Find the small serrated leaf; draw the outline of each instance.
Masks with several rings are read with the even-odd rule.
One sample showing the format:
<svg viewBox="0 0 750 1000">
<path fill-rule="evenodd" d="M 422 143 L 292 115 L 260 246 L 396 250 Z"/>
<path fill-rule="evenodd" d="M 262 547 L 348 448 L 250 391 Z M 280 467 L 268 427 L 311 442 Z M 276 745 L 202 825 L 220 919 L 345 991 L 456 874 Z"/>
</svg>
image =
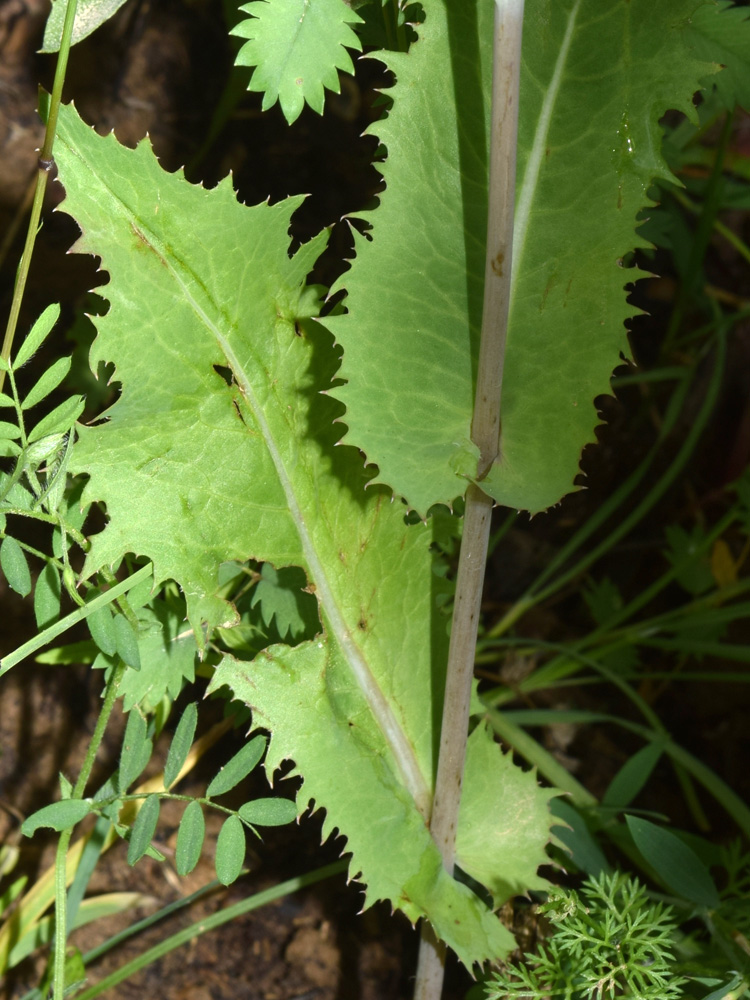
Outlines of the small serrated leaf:
<svg viewBox="0 0 750 1000">
<path fill-rule="evenodd" d="M 137 634 L 123 614 L 115 614 L 113 622 L 113 628 L 116 641 L 116 651 L 126 665 L 137 671 L 141 668 Z"/>
<path fill-rule="evenodd" d="M 232 814 L 224 823 L 217 839 L 215 858 L 215 866 L 218 880 L 224 885 L 228 885 L 235 881 L 241 872 L 244 861 L 246 846 L 244 826 L 238 816 Z"/>
<path fill-rule="evenodd" d="M 209 798 L 221 795 L 233 788 L 248 775 L 261 759 L 266 746 L 266 739 L 261 736 L 256 736 L 231 758 L 229 762 L 221 768 L 209 785 L 206 794 Z"/>
<path fill-rule="evenodd" d="M 152 794 L 145 799 L 138 813 L 131 832 L 127 855 L 128 864 L 133 866 L 147 853 L 154 835 L 158 821 L 160 808 L 160 799 L 158 795 Z"/>
<path fill-rule="evenodd" d="M 91 805 L 88 800 L 74 799 L 67 799 L 43 807 L 34 813 L 25 820 L 21 828 L 23 835 L 29 837 L 33 835 L 36 830 L 43 827 L 50 828 L 58 832 L 71 828 L 86 816 L 91 810 Z"/>
<path fill-rule="evenodd" d="M 205 834 L 205 822 L 201 805 L 196 799 L 188 804 L 183 814 L 178 831 L 175 858 L 176 869 L 179 875 L 184 876 L 190 873 L 195 867 L 199 860 Z"/>
<path fill-rule="evenodd" d="M 0 565 L 10 588 L 24 598 L 31 592 L 31 577 L 26 557 L 21 546 L 16 539 L 7 535 L 0 546 Z"/>
<path fill-rule="evenodd" d="M 32 443 L 46 436 L 58 433 L 64 433 L 70 430 L 83 411 L 85 403 L 83 397 L 75 396 L 63 402 L 37 424 L 28 435 L 28 442 Z"/>
<path fill-rule="evenodd" d="M 238 811 L 242 820 L 252 826 L 276 826 L 285 825 L 295 820 L 298 814 L 296 803 L 288 799 L 277 797 L 267 797 L 254 800 L 243 805 Z"/>
<path fill-rule="evenodd" d="M 99 650 L 108 656 L 113 656 L 117 650 L 117 636 L 115 632 L 112 612 L 107 605 L 103 605 L 88 615 L 86 621 L 91 636 Z"/>
<path fill-rule="evenodd" d="M 197 724 L 197 707 L 196 703 L 191 703 L 185 709 L 176 728 L 170 745 L 164 770 L 164 789 L 169 789 L 176 779 L 189 753 L 195 733 Z"/>
<path fill-rule="evenodd" d="M 262 110 L 270 108 L 279 100 L 283 112 L 290 125 L 300 115 L 306 101 L 317 113 L 322 113 L 325 99 L 324 88 L 339 93 L 340 87 L 337 69 L 353 74 L 353 64 L 347 48 L 361 51 L 362 43 L 350 26 L 363 20 L 342 0 L 267 0 L 263 3 L 255 2 L 241 6 L 241 11 L 253 15 L 235 26 L 230 33 L 248 40 L 241 48 L 235 65 L 256 67 L 247 89 L 263 92 Z"/>
<path fill-rule="evenodd" d="M 56 621 L 60 614 L 61 586 L 60 575 L 53 563 L 47 563 L 39 575 L 34 591 L 34 610 L 37 626 L 41 630 Z"/>
<path fill-rule="evenodd" d="M 23 409 L 29 409 L 38 403 L 59 386 L 69 372 L 72 360 L 68 357 L 64 357 L 55 362 L 40 378 L 24 399 L 22 403 Z"/>
<path fill-rule="evenodd" d="M 136 707 L 129 714 L 121 749 L 119 775 L 119 789 L 122 794 L 141 773 L 149 761 L 152 751 L 152 744 L 147 735 L 147 723 Z"/>
<path fill-rule="evenodd" d="M 13 362 L 13 367 L 17 370 L 27 362 L 39 348 L 51 331 L 60 316 L 60 305 L 51 303 L 42 313 L 33 325 L 21 346 Z"/>
</svg>

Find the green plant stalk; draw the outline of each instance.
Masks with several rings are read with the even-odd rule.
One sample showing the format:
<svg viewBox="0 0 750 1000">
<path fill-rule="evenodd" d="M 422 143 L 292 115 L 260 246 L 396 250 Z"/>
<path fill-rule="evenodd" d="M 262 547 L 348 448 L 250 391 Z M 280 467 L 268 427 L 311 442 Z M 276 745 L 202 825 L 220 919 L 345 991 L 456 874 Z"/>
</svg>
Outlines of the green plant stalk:
<svg viewBox="0 0 750 1000">
<path fill-rule="evenodd" d="M 47 119 L 44 142 L 39 157 L 36 184 L 24 248 L 16 277 L 13 296 L 1 354 L 5 362 L 9 361 L 39 226 L 48 177 L 53 165 L 53 148 L 59 109 L 66 72 L 78 0 L 67 0 L 66 12 Z M 4 384 L 5 372 L 0 368 L 0 392 Z"/>
<path fill-rule="evenodd" d="M 63 1000 L 65 989 L 65 972 L 67 925 L 67 909 L 66 860 L 73 827 L 61 833 L 58 843 L 55 864 L 55 934 L 54 957 L 53 992 L 54 1000 Z M 106 687 L 104 701 L 77 780 L 71 796 L 72 799 L 82 799 L 117 696 L 119 686 L 126 668 L 124 662 L 120 660 L 117 667 L 112 673 Z"/>
<path fill-rule="evenodd" d="M 110 604 L 153 573 L 153 565 L 148 563 L 129 577 L 82 607 L 76 609 L 64 618 L 50 626 L 15 650 L 0 660 L 0 676 L 79 622 L 84 620 L 99 607 Z"/>
<path fill-rule="evenodd" d="M 348 860 L 341 860 L 302 876 L 290 879 L 272 888 L 255 894 L 241 901 L 191 925 L 140 955 L 108 976 L 99 983 L 78 995 L 76 1000 L 92 1000 L 166 954 L 206 932 L 210 931 L 242 915 L 294 892 L 346 870 L 348 865 Z"/>
<path fill-rule="evenodd" d="M 524 0 L 495 0 L 492 97 L 489 148 L 489 177 L 483 313 L 471 439 L 479 450 L 478 483 L 501 456 L 500 431 L 501 394 L 510 301 L 516 177 L 517 134 Z M 474 482 L 467 493 L 447 670 L 438 765 L 430 828 L 446 869 L 453 873 L 456 834 L 468 734 L 469 713 L 479 617 L 489 541 L 493 500 Z M 439 1000 L 444 977 L 445 949 L 430 931 L 423 928 L 415 986 L 415 1000 Z"/>
</svg>

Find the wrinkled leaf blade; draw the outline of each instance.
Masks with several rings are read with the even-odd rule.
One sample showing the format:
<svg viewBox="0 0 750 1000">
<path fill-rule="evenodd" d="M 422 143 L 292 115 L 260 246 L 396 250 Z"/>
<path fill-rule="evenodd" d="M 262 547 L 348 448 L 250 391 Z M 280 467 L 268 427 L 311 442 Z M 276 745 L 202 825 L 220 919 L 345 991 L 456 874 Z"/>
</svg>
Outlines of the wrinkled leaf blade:
<svg viewBox="0 0 750 1000">
<path fill-rule="evenodd" d="M 70 468 L 89 475 L 83 501 L 103 500 L 110 520 L 103 532 L 94 536 L 84 572 L 91 573 L 133 551 L 154 560 L 154 582 L 175 579 L 186 597 L 188 618 L 196 636 L 237 619 L 220 594 L 219 565 L 248 559 L 302 567 L 318 602 L 322 632 L 314 642 L 266 650 L 255 665 L 224 663 L 214 682 L 230 684 L 253 710 L 254 724 L 273 733 L 266 769 L 270 777 L 283 760 L 293 760 L 305 781 L 297 802 L 301 813 L 312 800 L 327 811 L 327 830 L 339 829 L 352 852 L 351 873 L 365 883 L 367 903 L 388 898 L 413 920 L 426 915 L 467 965 L 508 952 L 513 940 L 481 898 L 446 874 L 426 827 L 439 722 L 439 693 L 447 646 L 444 623 L 431 620 L 431 526 L 409 525 L 388 491 L 365 487 L 369 478 L 356 449 L 338 447 L 340 405 L 323 394 L 336 374 L 338 359 L 326 330 L 305 320 L 317 310 L 317 298 L 303 285 L 323 242 L 307 243 L 289 258 L 287 229 L 298 199 L 251 207 L 240 206 L 227 181 L 208 192 L 160 169 L 146 143 L 131 151 L 93 133 L 68 108 L 61 108 L 56 156 L 67 195 L 66 210 L 76 214 L 84 234 L 76 248 L 99 254 L 112 277 L 106 289 L 112 308 L 100 318 L 91 362 L 112 361 L 123 392 L 104 423 L 80 428 Z M 538 857 L 549 836 L 549 816 L 534 832 L 534 857 Z M 384 866 L 382 845 L 389 840 L 402 846 Z M 497 837 L 491 838 L 498 871 L 503 871 Z M 150 296 L 132 296 L 132 288 L 146 285 Z"/>
</svg>

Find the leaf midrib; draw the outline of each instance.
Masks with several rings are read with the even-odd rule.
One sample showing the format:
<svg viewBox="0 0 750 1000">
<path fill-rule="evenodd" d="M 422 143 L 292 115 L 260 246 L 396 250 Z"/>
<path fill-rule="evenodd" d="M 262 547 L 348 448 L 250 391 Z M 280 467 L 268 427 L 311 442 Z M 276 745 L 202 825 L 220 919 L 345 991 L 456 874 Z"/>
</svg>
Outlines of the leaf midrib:
<svg viewBox="0 0 750 1000">
<path fill-rule="evenodd" d="M 423 818 L 428 823 L 432 805 L 432 795 L 422 773 L 412 745 L 404 732 L 345 620 L 301 509 L 293 483 L 249 378 L 226 337 L 195 297 L 174 262 L 174 256 L 166 247 L 158 248 L 162 242 L 128 205 L 109 186 L 103 176 L 95 175 L 96 180 L 119 207 L 131 227 L 137 230 L 179 287 L 185 300 L 218 345 L 232 371 L 261 432 L 272 460 L 290 512 L 296 527 L 304 557 L 316 588 L 316 595 L 342 654 L 349 665 L 398 766 L 404 784 Z M 221 310 L 209 291 L 187 263 L 180 261 L 181 266 L 199 287 L 203 288 L 212 307 L 220 315 Z M 69 151 L 77 155 L 77 151 L 68 146 Z"/>
</svg>

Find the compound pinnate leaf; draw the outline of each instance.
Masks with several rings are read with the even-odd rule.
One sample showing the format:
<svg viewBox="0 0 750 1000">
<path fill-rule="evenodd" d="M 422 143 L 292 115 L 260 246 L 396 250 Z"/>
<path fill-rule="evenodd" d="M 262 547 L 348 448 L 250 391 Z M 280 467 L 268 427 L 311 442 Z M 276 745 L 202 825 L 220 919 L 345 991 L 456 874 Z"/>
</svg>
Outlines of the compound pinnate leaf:
<svg viewBox="0 0 750 1000">
<path fill-rule="evenodd" d="M 223 824 L 217 839 L 215 858 L 215 867 L 218 879 L 223 885 L 228 885 L 235 881 L 240 874 L 244 860 L 246 848 L 245 829 L 239 817 L 232 814 Z"/>
<path fill-rule="evenodd" d="M 609 391 L 610 373 L 627 347 L 623 321 L 635 311 L 626 304 L 625 282 L 634 278 L 618 266 L 623 255 L 639 243 L 634 227 L 653 178 L 670 176 L 660 153 L 659 118 L 671 107 L 695 118 L 692 96 L 713 67 L 693 56 L 689 21 L 697 5 L 691 0 L 526 0 L 521 82 L 513 288 L 502 397 L 501 458 L 481 485 L 500 503 L 539 512 L 572 490 L 583 446 L 594 439 L 595 396 Z M 329 326 L 344 350 L 341 374 L 349 382 L 333 392 L 347 407 L 348 442 L 362 449 L 383 480 L 422 514 L 435 502 L 451 503 L 477 471 L 477 454 L 470 441 L 484 278 L 487 166 L 494 3 L 431 1 L 408 54 L 385 53 L 381 56 L 396 76 L 392 110 L 371 129 L 388 150 L 382 170 L 386 185 L 377 208 L 359 215 L 372 225 L 367 235 L 356 237 L 356 258 L 338 285 L 347 289 L 347 314 L 330 319 Z"/>
<path fill-rule="evenodd" d="M 443 620 L 432 617 L 432 527 L 421 523 L 409 526 L 390 492 L 371 486 L 357 450 L 337 447 L 341 406 L 326 395 L 340 363 L 325 329 L 307 322 L 318 302 L 303 282 L 323 246 L 320 238 L 288 257 L 288 220 L 301 199 L 251 207 L 239 205 L 227 181 L 208 192 L 160 169 L 146 143 L 130 151 L 88 129 L 68 107 L 61 109 L 56 157 L 67 194 L 66 206 L 84 230 L 77 249 L 99 254 L 112 279 L 106 288 L 111 310 L 96 319 L 99 333 L 91 358 L 113 362 L 123 392 L 103 423 L 80 429 L 70 464 L 90 478 L 82 502 L 101 499 L 110 521 L 93 540 L 85 571 L 90 573 L 132 551 L 153 560 L 155 584 L 172 577 L 183 590 L 195 636 L 237 617 L 220 595 L 219 566 L 249 559 L 302 568 L 318 603 L 321 635 L 292 649 L 281 645 L 265 650 L 252 665 L 227 658 L 214 673 L 213 688 L 228 684 L 253 710 L 253 724 L 272 733 L 265 768 L 270 777 L 284 760 L 293 760 L 304 781 L 296 802 L 300 813 L 312 802 L 326 810 L 325 833 L 338 829 L 352 854 L 350 872 L 365 884 L 367 903 L 386 898 L 415 920 L 426 916 L 466 965 L 508 952 L 512 937 L 478 895 L 448 875 L 425 824 L 429 815 L 447 642 Z M 492 849 L 481 870 L 504 872 L 501 837 L 477 814 Z M 482 729 L 497 766 L 476 778 L 502 796 L 501 753 Z M 530 858 L 538 859 L 549 836 L 548 815 L 528 833 Z M 400 846 L 384 855 L 384 844 Z"/>
<path fill-rule="evenodd" d="M 353 64 L 347 48 L 361 50 L 361 42 L 350 26 L 362 20 L 343 0 L 256 0 L 239 9 L 253 16 L 242 21 L 232 30 L 232 34 L 248 40 L 241 48 L 235 65 L 255 67 L 248 89 L 263 92 L 262 110 L 267 110 L 278 101 L 287 120 L 290 124 L 298 117 L 306 103 L 320 114 L 323 110 L 325 88 L 338 93 L 340 88 L 337 70 L 353 74 Z"/>
<path fill-rule="evenodd" d="M 175 855 L 176 871 L 182 876 L 189 874 L 198 863 L 205 835 L 205 822 L 202 808 L 200 803 L 194 800 L 188 804 L 181 819 L 178 831 Z"/>
</svg>

